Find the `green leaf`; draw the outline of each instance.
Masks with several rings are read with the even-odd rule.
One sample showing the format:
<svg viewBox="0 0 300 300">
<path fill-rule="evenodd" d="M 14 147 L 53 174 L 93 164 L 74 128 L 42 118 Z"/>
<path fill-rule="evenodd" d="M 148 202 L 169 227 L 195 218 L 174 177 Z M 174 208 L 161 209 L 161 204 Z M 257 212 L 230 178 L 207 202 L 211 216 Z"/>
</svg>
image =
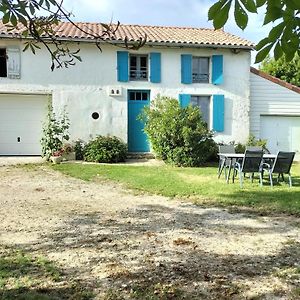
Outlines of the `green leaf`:
<svg viewBox="0 0 300 300">
<path fill-rule="evenodd" d="M 300 9 L 300 5 L 298 0 L 288 0 L 290 1 L 286 1 L 286 5 L 287 7 L 295 10 L 299 10 Z"/>
<path fill-rule="evenodd" d="M 23 15 L 18 14 L 17 16 L 20 23 L 21 22 L 26 28 L 27 26 L 27 21 Z"/>
<path fill-rule="evenodd" d="M 7 24 L 9 22 L 10 18 L 10 13 L 9 12 L 5 14 L 4 14 L 2 18 L 2 20 L 3 24 Z"/>
<path fill-rule="evenodd" d="M 287 62 L 288 62 L 292 61 L 295 55 L 296 51 L 297 50 L 293 51 L 290 51 L 285 53 L 285 58 Z"/>
<path fill-rule="evenodd" d="M 245 29 L 248 23 L 248 16 L 246 12 L 241 6 L 238 0 L 236 0 L 235 3 L 235 10 L 234 14 L 236 23 L 243 31 Z"/>
<path fill-rule="evenodd" d="M 12 13 L 10 20 L 11 24 L 16 27 L 18 22 L 16 16 L 13 14 Z"/>
<path fill-rule="evenodd" d="M 280 42 L 277 42 L 277 43 L 274 49 L 274 56 L 275 60 L 278 60 L 283 54 L 283 50 L 282 50 Z"/>
<path fill-rule="evenodd" d="M 283 13 L 282 9 L 276 6 L 273 6 L 269 5 L 266 12 L 263 25 L 265 25 L 271 22 L 275 21 L 280 18 L 282 17 Z"/>
<path fill-rule="evenodd" d="M 264 58 L 269 54 L 271 49 L 272 49 L 273 45 L 273 43 L 270 44 L 258 52 L 256 56 L 255 63 L 259 63 L 259 62 L 263 61 Z"/>
<path fill-rule="evenodd" d="M 253 1 L 255 0 L 241 0 L 241 1 L 246 9 L 250 12 L 255 13 L 257 13 L 257 7 L 255 2 Z"/>
<path fill-rule="evenodd" d="M 35 13 L 35 9 L 33 5 L 31 3 L 29 6 L 30 12 L 33 16 Z"/>
<path fill-rule="evenodd" d="M 264 47 L 264 46 L 270 42 L 269 39 L 270 38 L 265 38 L 260 41 L 259 42 L 256 46 L 255 48 L 257 51 Z"/>
<path fill-rule="evenodd" d="M 23 52 L 27 51 L 30 45 L 29 43 L 26 43 L 25 47 L 23 48 Z"/>
<path fill-rule="evenodd" d="M 34 45 L 33 47 L 32 43 L 29 43 L 30 50 L 31 50 L 33 54 L 37 53 L 35 51 Z"/>
<path fill-rule="evenodd" d="M 256 0 L 256 4 L 257 8 L 261 7 L 262 6 L 266 3 L 267 0 Z"/>
<path fill-rule="evenodd" d="M 78 61 L 82 62 L 82 61 L 81 57 L 73 54 L 73 57 L 77 59 Z"/>
<path fill-rule="evenodd" d="M 218 29 L 222 28 L 227 21 L 228 20 L 228 16 L 231 5 L 231 1 L 224 6 L 216 16 L 213 21 L 213 24 L 216 29 Z"/>
<path fill-rule="evenodd" d="M 269 37 L 268 35 L 269 40 L 274 41 L 278 39 L 283 32 L 284 26 L 285 28 L 285 23 L 283 22 L 279 24 L 272 28 L 270 32 L 269 33 Z"/>
<path fill-rule="evenodd" d="M 210 8 L 208 12 L 208 20 L 213 20 L 220 11 L 221 9 L 227 1 L 228 0 L 220 0 L 217 2 L 212 6 Z"/>
</svg>

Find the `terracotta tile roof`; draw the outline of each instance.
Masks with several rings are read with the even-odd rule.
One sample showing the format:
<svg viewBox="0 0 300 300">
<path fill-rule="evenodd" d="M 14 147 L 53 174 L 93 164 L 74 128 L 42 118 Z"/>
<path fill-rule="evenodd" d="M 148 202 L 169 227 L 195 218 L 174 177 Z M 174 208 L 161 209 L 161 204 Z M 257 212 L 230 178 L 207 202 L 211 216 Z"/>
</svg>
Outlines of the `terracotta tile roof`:
<svg viewBox="0 0 300 300">
<path fill-rule="evenodd" d="M 295 92 L 300 94 L 300 87 L 296 86 L 285 81 L 277 78 L 266 73 L 255 68 L 251 67 L 250 68 L 251 73 L 255 74 L 274 83 L 291 90 Z"/>
<path fill-rule="evenodd" d="M 167 44 L 175 46 L 204 47 L 209 47 L 210 46 L 223 48 L 221 47 L 239 48 L 252 49 L 255 45 L 249 41 L 225 32 L 223 30 L 219 30 L 199 28 L 177 27 L 157 26 L 131 25 L 125 25 L 121 24 L 116 32 L 114 39 L 109 39 L 113 42 L 123 42 L 126 36 L 129 42 L 136 42 L 141 37 L 147 36 L 147 44 L 151 45 L 160 44 Z M 100 33 L 103 29 L 100 23 L 76 23 L 77 26 L 86 32 L 83 32 L 75 27 L 71 23 L 61 22 L 55 29 L 58 38 L 70 40 L 80 40 L 91 41 L 92 37 L 89 33 L 93 32 Z M 7 31 L 7 28 L 0 22 L 0 37 L 8 37 L 13 38 L 19 36 L 20 30 Z"/>
</svg>

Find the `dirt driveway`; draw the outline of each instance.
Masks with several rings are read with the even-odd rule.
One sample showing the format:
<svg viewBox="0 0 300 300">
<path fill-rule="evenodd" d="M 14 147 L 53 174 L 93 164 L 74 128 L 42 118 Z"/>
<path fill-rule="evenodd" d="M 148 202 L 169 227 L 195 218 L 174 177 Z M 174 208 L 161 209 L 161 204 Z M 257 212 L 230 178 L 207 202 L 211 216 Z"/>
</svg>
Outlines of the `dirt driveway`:
<svg viewBox="0 0 300 300">
<path fill-rule="evenodd" d="M 72 281 L 76 281 L 94 293 L 96 299 L 296 299 L 300 298 L 300 224 L 297 218 L 278 216 L 268 217 L 237 213 L 231 213 L 227 210 L 215 208 L 204 209 L 179 200 L 171 200 L 160 196 L 136 195 L 118 185 L 98 180 L 88 183 L 72 178 L 67 177 L 44 166 L 23 168 L 3 165 L 0 169 L 0 207 L 1 211 L 0 232 L 1 247 L 10 247 L 20 249 L 35 256 L 42 255 L 54 262 L 63 272 L 63 277 L 53 286 L 58 289 Z"/>
</svg>

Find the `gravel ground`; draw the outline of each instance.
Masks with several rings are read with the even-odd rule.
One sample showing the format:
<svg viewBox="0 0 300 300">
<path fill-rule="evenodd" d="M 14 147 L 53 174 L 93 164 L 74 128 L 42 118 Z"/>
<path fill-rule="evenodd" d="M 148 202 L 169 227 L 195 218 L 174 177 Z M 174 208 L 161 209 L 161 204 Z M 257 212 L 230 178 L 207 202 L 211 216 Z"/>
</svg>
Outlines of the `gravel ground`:
<svg viewBox="0 0 300 300">
<path fill-rule="evenodd" d="M 300 299 L 300 223 L 298 219 L 290 216 L 261 216 L 243 213 L 231 213 L 227 210 L 216 208 L 201 208 L 179 200 L 171 200 L 162 196 L 137 195 L 115 184 L 98 179 L 93 182 L 85 182 L 65 176 L 46 167 L 26 167 L 1 166 L 0 171 L 0 205 L 1 209 L 0 238 L 1 246 L 18 247 L 35 255 L 43 255 L 56 263 L 65 272 L 64 280 L 76 280 L 93 291 L 98 299 L 121 299 L 131 297 L 133 289 L 152 290 L 157 297 L 148 299 Z"/>
</svg>

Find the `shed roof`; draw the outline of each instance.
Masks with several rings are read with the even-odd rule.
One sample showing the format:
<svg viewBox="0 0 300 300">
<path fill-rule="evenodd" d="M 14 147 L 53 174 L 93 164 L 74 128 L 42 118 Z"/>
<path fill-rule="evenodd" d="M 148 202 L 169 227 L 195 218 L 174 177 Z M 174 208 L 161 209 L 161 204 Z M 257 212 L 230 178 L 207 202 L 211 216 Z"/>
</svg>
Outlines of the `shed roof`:
<svg viewBox="0 0 300 300">
<path fill-rule="evenodd" d="M 274 83 L 286 88 L 300 94 L 300 87 L 297 86 L 289 83 L 285 81 L 268 74 L 264 72 L 253 67 L 250 67 L 250 69 L 251 73 L 255 74 Z"/>
</svg>

